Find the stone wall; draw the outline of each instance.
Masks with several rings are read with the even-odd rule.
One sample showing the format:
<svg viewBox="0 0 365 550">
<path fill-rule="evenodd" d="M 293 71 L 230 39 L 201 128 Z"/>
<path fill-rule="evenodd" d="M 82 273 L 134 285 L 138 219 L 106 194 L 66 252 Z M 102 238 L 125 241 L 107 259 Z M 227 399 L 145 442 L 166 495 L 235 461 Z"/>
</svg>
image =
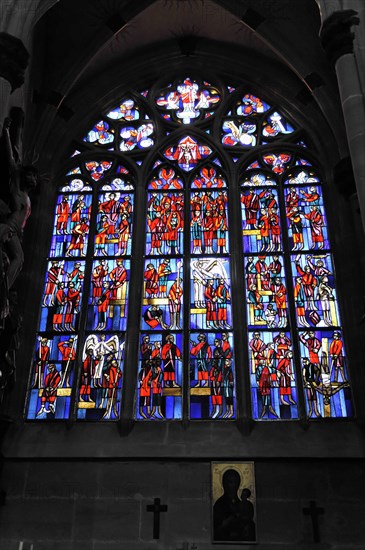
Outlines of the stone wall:
<svg viewBox="0 0 365 550">
<path fill-rule="evenodd" d="M 233 546 L 211 543 L 211 478 L 209 461 L 109 460 L 28 461 L 5 461 L 3 480 L 7 495 L 5 504 L 0 510 L 0 550 L 19 550 L 19 543 L 23 540 L 23 550 L 44 550 L 146 550 L 159 549 L 203 550 L 229 548 Z M 359 460 L 308 460 L 260 459 L 255 461 L 257 505 L 256 521 L 259 541 L 257 545 L 247 545 L 246 548 L 272 549 L 299 548 L 358 550 L 365 548 L 365 463 Z M 157 496 L 169 509 L 161 515 L 159 540 L 153 540 L 153 515 L 145 509 Z M 307 508 L 311 499 L 325 512 L 319 518 L 320 543 L 313 543 L 312 518 L 303 514 L 303 508 Z"/>
</svg>

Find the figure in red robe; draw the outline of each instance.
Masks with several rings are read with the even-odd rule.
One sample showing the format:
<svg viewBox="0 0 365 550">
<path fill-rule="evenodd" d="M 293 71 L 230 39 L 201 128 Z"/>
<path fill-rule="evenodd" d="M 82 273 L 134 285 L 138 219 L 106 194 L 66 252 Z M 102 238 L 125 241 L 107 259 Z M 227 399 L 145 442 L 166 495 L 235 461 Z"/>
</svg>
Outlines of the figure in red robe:
<svg viewBox="0 0 365 550">
<path fill-rule="evenodd" d="M 258 210 L 259 212 L 259 199 L 254 189 L 250 187 L 248 195 L 242 195 L 241 200 L 242 204 L 244 205 L 245 211 L 246 225 L 246 229 L 256 229 Z"/>
<path fill-rule="evenodd" d="M 55 413 L 55 404 L 57 396 L 57 389 L 61 382 L 61 378 L 59 373 L 57 370 L 55 365 L 52 362 L 48 367 L 48 373 L 45 378 L 44 387 L 41 397 L 41 407 L 36 416 L 38 416 L 44 413 Z"/>
<path fill-rule="evenodd" d="M 70 211 L 70 207 L 67 196 L 63 196 L 62 200 L 57 206 L 56 214 L 57 216 L 56 229 L 56 233 L 59 234 L 63 233 L 64 235 L 67 231 L 67 224 L 69 216 Z"/>
<path fill-rule="evenodd" d="M 58 342 L 58 348 L 60 353 L 62 357 L 61 366 L 62 377 L 61 382 L 61 388 L 66 381 L 65 387 L 70 388 L 70 377 L 74 367 L 74 363 L 76 358 L 76 337 L 71 337 L 67 340 Z"/>
<path fill-rule="evenodd" d="M 177 346 L 174 341 L 174 336 L 170 334 L 166 336 L 166 342 L 162 348 L 161 355 L 163 362 L 164 381 L 166 386 L 175 387 L 180 387 L 176 382 L 176 361 L 182 361 L 181 351 Z"/>
</svg>

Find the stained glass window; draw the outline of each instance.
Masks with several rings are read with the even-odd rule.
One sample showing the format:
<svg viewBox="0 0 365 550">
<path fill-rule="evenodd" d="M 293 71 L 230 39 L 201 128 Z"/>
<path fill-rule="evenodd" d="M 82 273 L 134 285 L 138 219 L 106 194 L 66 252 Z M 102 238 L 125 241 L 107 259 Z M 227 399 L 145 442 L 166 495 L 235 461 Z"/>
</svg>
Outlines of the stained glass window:
<svg viewBox="0 0 365 550">
<path fill-rule="evenodd" d="M 326 189 L 318 154 L 297 122 L 284 107 L 251 91 L 248 85 L 226 86 L 219 81 L 199 79 L 187 74 L 170 81 L 159 81 L 149 89 L 131 91 L 95 118 L 74 143 L 67 170 L 57 184 L 52 233 L 48 256 L 28 394 L 26 418 L 38 421 L 67 420 L 116 421 L 124 416 L 124 394 L 132 391 L 134 398 L 133 418 L 137 421 L 236 421 L 245 407 L 256 421 L 270 421 L 352 417 L 352 408 L 348 366 L 325 199 Z M 127 370 L 134 387 L 123 387 Z M 237 365 L 236 355 L 245 359 Z"/>
<path fill-rule="evenodd" d="M 304 390 L 307 416 L 311 418 L 351 416 L 351 399 L 335 282 L 334 265 L 330 247 L 320 174 L 302 152 L 266 154 L 251 163 L 245 171 L 241 186 L 242 226 L 246 288 L 246 304 L 248 319 L 249 338 L 253 416 L 257 419 L 298 418 L 298 375 Z M 294 344 L 299 346 L 298 361 L 295 361 Z M 295 313 L 290 314 L 290 306 Z"/>
</svg>

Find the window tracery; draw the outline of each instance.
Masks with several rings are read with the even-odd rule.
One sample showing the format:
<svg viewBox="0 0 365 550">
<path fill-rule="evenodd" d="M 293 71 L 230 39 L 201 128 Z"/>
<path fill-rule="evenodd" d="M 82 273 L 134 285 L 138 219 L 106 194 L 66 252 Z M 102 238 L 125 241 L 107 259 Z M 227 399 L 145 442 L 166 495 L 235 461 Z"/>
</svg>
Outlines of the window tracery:
<svg viewBox="0 0 365 550">
<path fill-rule="evenodd" d="M 322 189 L 325 184 L 311 150 L 296 123 L 277 106 L 251 93 L 246 85 L 235 89 L 189 76 L 124 96 L 116 106 L 102 113 L 71 155 L 75 163 L 60 182 L 36 341 L 26 417 L 37 421 L 68 419 L 110 421 L 119 419 L 123 410 L 124 369 L 135 370 L 135 400 L 134 418 L 139 421 L 236 419 L 242 402 L 249 399 L 253 420 L 295 420 L 305 413 L 309 419 L 351 417 L 351 396 L 326 213 Z M 130 328 L 128 321 L 131 307 L 140 309 L 138 351 L 127 351 Z M 237 390 L 237 369 L 247 369 L 250 388 Z M 138 231 L 145 234 L 143 251 L 135 249 L 133 240 Z M 246 358 L 245 364 L 236 366 L 235 351 L 238 346 Z M 131 287 L 140 298 L 140 304 L 130 303 Z M 142 269 L 134 260 L 143 256 Z M 144 220 L 135 217 L 144 208 Z M 234 308 L 235 300 L 243 306 Z"/>
</svg>

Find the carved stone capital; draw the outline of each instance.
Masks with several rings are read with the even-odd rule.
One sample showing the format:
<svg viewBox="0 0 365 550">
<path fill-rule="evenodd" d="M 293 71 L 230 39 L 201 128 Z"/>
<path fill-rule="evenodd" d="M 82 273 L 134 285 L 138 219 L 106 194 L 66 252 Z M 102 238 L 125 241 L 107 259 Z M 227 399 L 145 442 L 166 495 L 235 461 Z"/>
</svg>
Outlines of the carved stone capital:
<svg viewBox="0 0 365 550">
<path fill-rule="evenodd" d="M 335 12 L 324 21 L 321 32 L 321 39 L 322 45 L 330 62 L 334 65 L 339 58 L 344 55 L 349 53 L 353 53 L 353 46 L 354 34 L 351 30 L 353 25 L 358 25 L 360 21 L 358 14 L 355 10 L 349 9 Z"/>
<path fill-rule="evenodd" d="M 13 91 L 23 85 L 24 81 L 24 74 L 28 64 L 29 58 L 29 54 L 22 41 L 19 39 L 5 32 L 0 32 L 0 76 L 10 82 L 12 91 Z"/>
</svg>

